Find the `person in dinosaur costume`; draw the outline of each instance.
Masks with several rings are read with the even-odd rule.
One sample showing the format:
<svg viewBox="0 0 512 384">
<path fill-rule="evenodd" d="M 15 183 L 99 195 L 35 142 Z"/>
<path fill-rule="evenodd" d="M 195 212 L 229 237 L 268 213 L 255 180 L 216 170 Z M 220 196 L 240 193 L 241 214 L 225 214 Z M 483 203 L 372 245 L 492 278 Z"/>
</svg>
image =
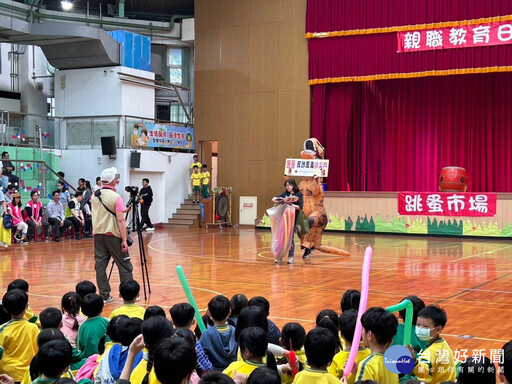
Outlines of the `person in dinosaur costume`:
<svg viewBox="0 0 512 384">
<path fill-rule="evenodd" d="M 303 196 L 304 203 L 303 206 L 303 211 L 307 218 L 310 228 L 310 232 L 305 234 L 301 238 L 301 249 L 304 249 L 303 258 L 307 258 L 316 250 L 327 253 L 345 256 L 350 256 L 349 252 L 321 244 L 322 235 L 328 221 L 326 211 L 323 202 L 324 195 L 320 177 L 306 177 L 299 183 L 299 189 Z M 325 155 L 325 149 L 316 138 L 308 138 L 304 144 L 304 149 L 301 153 L 301 158 L 306 159 L 324 159 Z"/>
</svg>

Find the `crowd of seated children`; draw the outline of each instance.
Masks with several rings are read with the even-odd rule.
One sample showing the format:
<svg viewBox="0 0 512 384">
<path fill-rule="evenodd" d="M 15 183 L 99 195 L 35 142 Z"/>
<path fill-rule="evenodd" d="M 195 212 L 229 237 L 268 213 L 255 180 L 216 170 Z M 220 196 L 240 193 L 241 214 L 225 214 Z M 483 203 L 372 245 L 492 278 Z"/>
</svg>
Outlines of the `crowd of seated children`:
<svg viewBox="0 0 512 384">
<path fill-rule="evenodd" d="M 171 321 L 166 318 L 164 310 L 157 306 L 148 307 L 143 314 L 129 310 L 108 320 L 102 316 L 104 304 L 93 283 L 86 281 L 78 283 L 75 292 L 68 292 L 61 299 L 62 310 L 51 307 L 45 308 L 37 318 L 33 312 L 27 316 L 28 302 L 28 282 L 18 279 L 10 283 L 1 303 L 10 318 L 0 325 L 0 384 L 71 384 L 78 380 L 85 384 L 84 379 L 100 384 L 225 384 L 291 384 L 329 383 L 394 384 L 399 382 L 398 374 L 390 372 L 384 364 L 383 354 L 392 343 L 403 337 L 403 328 L 394 315 L 379 307 L 368 308 L 361 318 L 363 345 L 357 340 L 359 347 L 354 366 L 345 379 L 345 367 L 353 341 L 357 321 L 358 291 L 344 294 L 341 316 L 330 310 L 322 310 L 317 317 L 317 326 L 307 333 L 302 325 L 295 323 L 284 324 L 279 340 L 269 343 L 271 324 L 268 320 L 268 301 L 261 296 L 245 301 L 242 295 L 234 295 L 243 308 L 236 317 L 236 328 L 228 323 L 233 306 L 226 296 L 214 296 L 208 304 L 208 315 L 213 323 L 203 333 L 198 341 L 191 329 L 195 324 L 193 307 L 187 303 L 177 303 L 170 308 Z M 502 383 L 512 384 L 512 340 L 503 347 L 503 358 L 497 368 L 488 357 L 470 358 L 457 365 L 452 350 L 441 335 L 448 320 L 445 311 L 434 304 L 426 306 L 417 296 L 406 296 L 413 304 L 417 348 L 409 347 L 415 365 L 412 375 L 399 378 L 402 383 L 426 383 L 495 384 L 497 372 Z M 119 285 L 123 304 L 117 311 L 122 312 L 133 305 L 139 290 L 138 284 L 134 280 L 127 286 Z M 76 332 L 76 349 L 72 345 L 72 340 L 60 331 L 65 316 L 69 317 L 68 328 Z M 298 361 L 294 365 L 290 363 L 290 350 L 294 350 Z M 38 319 L 43 330 L 30 320 Z M 80 309 L 85 321 L 79 322 Z M 406 315 L 400 312 L 399 316 L 402 320 Z"/>
</svg>

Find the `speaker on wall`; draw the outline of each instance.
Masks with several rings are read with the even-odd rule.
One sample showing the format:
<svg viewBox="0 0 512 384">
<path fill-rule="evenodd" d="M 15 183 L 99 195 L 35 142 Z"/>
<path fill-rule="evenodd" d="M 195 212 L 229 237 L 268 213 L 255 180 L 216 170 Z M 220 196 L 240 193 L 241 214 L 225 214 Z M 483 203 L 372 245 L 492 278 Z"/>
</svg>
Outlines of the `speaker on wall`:
<svg viewBox="0 0 512 384">
<path fill-rule="evenodd" d="M 115 136 L 103 136 L 102 138 L 101 136 L 101 141 L 102 155 L 106 155 L 111 156 L 116 154 L 116 149 Z"/>
<path fill-rule="evenodd" d="M 140 168 L 141 152 L 131 152 L 130 155 L 130 167 L 133 168 Z"/>
</svg>

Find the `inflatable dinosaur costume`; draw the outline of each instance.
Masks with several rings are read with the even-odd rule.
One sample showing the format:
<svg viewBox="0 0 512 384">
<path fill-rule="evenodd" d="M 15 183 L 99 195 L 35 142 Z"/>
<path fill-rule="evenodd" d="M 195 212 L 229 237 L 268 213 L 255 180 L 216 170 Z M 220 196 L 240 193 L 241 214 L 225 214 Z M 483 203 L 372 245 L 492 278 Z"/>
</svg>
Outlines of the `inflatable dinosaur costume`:
<svg viewBox="0 0 512 384">
<path fill-rule="evenodd" d="M 301 247 L 304 251 L 303 257 L 306 258 L 310 256 L 314 250 L 318 250 L 322 252 L 339 255 L 350 256 L 350 252 L 327 246 L 323 246 L 321 243 L 323 233 L 328 221 L 326 211 L 323 204 L 324 193 L 321 183 L 322 180 L 318 177 L 306 177 L 299 183 L 299 188 L 303 196 L 304 203 L 303 206 L 303 211 L 309 221 L 310 232 L 301 237 Z M 301 158 L 306 159 L 324 159 L 325 155 L 325 149 L 316 138 L 308 138 L 304 144 L 304 149 L 301 153 Z"/>
</svg>

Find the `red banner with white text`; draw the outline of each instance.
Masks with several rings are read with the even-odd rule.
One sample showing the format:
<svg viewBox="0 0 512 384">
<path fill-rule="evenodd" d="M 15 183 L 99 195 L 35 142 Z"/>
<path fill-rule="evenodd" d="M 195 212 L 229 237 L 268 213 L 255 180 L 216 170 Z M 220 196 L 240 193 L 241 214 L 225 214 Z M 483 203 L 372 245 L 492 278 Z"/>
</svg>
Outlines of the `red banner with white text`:
<svg viewBox="0 0 512 384">
<path fill-rule="evenodd" d="M 462 25 L 454 27 L 429 29 L 422 30 L 398 32 L 398 52 L 401 53 L 440 49 L 463 48 L 480 47 L 497 45 L 512 44 L 512 22 L 507 21 L 483 24 L 471 25 Z"/>
<path fill-rule="evenodd" d="M 483 217 L 491 217 L 496 215 L 496 207 L 497 195 L 493 193 L 432 193 L 423 193 L 403 192 L 398 194 L 398 213 L 401 215 L 421 215 Z"/>
</svg>

